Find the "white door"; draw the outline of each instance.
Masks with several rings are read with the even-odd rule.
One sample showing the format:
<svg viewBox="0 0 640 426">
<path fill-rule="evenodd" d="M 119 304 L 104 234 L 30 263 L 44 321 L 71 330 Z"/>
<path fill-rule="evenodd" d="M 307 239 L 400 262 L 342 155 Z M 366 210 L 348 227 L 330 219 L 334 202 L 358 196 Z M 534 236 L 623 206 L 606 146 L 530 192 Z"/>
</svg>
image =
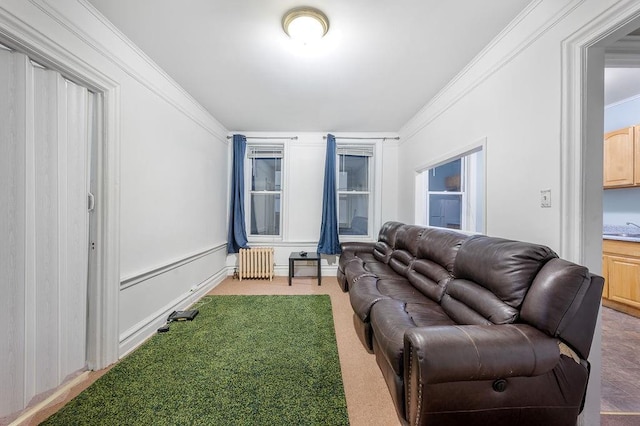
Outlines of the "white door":
<svg viewBox="0 0 640 426">
<path fill-rule="evenodd" d="M 72 374 L 86 368 L 87 295 L 89 214 L 87 209 L 89 140 L 91 125 L 90 95 L 87 89 L 64 79 L 60 73 L 40 66 L 21 53 L 0 49 L 0 277 L 1 281 L 0 292 L 0 341 L 7 343 L 0 356 L 0 417 L 22 410 L 34 396 L 56 387 Z"/>
</svg>

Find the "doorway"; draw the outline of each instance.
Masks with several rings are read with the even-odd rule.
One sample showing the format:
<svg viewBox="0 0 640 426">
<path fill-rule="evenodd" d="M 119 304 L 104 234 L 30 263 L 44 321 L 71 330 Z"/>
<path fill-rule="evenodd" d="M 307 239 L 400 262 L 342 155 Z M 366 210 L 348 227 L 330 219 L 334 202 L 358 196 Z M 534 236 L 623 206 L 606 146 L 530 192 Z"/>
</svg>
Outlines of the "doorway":
<svg viewBox="0 0 640 426">
<path fill-rule="evenodd" d="M 620 413 L 640 413 L 640 387 L 636 386 L 640 381 L 640 371 L 636 367 L 637 352 L 640 347 L 640 322 L 638 304 L 635 293 L 640 277 L 640 269 L 636 267 L 636 256 L 640 257 L 640 241 L 633 241 L 623 235 L 638 233 L 637 224 L 640 220 L 640 187 L 617 187 L 633 185 L 634 178 L 627 182 L 614 180 L 616 173 L 625 170 L 623 166 L 628 160 L 630 168 L 626 172 L 634 173 L 634 145 L 637 137 L 635 129 L 640 123 L 640 33 L 636 30 L 605 49 L 605 106 L 604 110 L 605 156 L 605 187 L 603 195 L 603 274 L 608 282 L 603 295 L 602 326 L 602 413 L 608 416 Z M 623 157 L 616 151 L 620 147 L 631 148 L 631 152 Z M 627 315 L 634 312 L 636 317 Z M 625 128 L 628 134 L 623 134 Z"/>
<path fill-rule="evenodd" d="M 600 273 L 602 269 L 602 196 L 603 130 L 605 49 L 640 26 L 640 5 L 636 2 L 625 2 L 595 19 L 563 42 L 562 141 L 562 214 L 561 218 L 562 248 L 564 257 L 585 265 L 593 272 Z M 602 360 L 600 352 L 602 344 L 602 321 L 598 320 L 590 358 L 592 369 L 583 421 L 589 424 L 599 422 L 600 415 Z"/>
</svg>

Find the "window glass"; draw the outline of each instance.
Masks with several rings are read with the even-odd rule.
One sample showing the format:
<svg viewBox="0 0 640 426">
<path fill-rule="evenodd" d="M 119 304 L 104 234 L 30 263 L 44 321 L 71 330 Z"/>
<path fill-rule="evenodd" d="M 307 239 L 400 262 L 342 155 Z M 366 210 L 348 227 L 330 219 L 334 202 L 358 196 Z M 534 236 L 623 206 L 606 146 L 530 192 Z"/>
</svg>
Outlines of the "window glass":
<svg viewBox="0 0 640 426">
<path fill-rule="evenodd" d="M 280 194 L 252 193 L 251 196 L 251 235 L 280 235 Z"/>
<path fill-rule="evenodd" d="M 429 191 L 461 191 L 461 173 L 462 175 L 461 167 L 462 159 L 458 159 L 431 169 L 431 173 L 429 177 Z"/>
<path fill-rule="evenodd" d="M 484 163 L 482 146 L 473 151 L 432 168 L 425 170 L 422 174 L 424 181 L 424 191 L 421 199 L 423 216 L 418 222 L 431 226 L 479 232 L 484 232 Z"/>
<path fill-rule="evenodd" d="M 247 147 L 248 167 L 250 173 L 249 190 L 249 215 L 249 222 L 247 227 L 250 231 L 250 236 L 281 236 L 281 215 L 283 146 L 271 146 L 251 145 Z"/>
<path fill-rule="evenodd" d="M 348 155 L 339 155 L 339 173 L 338 186 L 339 190 L 354 191 L 368 191 L 369 181 L 369 157 Z"/>
<path fill-rule="evenodd" d="M 337 159 L 338 187 L 338 211 L 339 235 L 366 236 L 370 235 L 370 214 L 372 210 L 371 181 L 373 156 L 373 146 L 364 145 L 360 146 L 339 146 Z"/>
<path fill-rule="evenodd" d="M 252 191 L 279 191 L 281 188 L 281 158 L 254 158 L 253 163 L 252 183 L 251 187 Z"/>
<path fill-rule="evenodd" d="M 462 213 L 462 195 L 460 194 L 455 195 L 435 194 L 430 194 L 428 202 L 429 210 L 429 225 L 434 226 L 455 229 L 461 229 Z"/>
</svg>

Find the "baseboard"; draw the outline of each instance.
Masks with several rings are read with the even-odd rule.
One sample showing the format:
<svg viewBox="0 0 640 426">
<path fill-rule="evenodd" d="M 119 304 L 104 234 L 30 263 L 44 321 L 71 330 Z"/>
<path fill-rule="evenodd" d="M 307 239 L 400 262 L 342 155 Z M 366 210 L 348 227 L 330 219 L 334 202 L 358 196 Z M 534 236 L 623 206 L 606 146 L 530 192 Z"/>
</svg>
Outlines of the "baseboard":
<svg viewBox="0 0 640 426">
<path fill-rule="evenodd" d="M 29 425 L 34 416 L 70 391 L 72 388 L 86 380 L 89 376 L 89 372 L 85 371 L 76 377 L 61 385 L 48 397 L 32 407 L 28 408 L 17 418 L 10 423 L 9 426 Z"/>
<path fill-rule="evenodd" d="M 158 311 L 150 315 L 142 321 L 122 333 L 120 337 L 119 348 L 119 358 L 121 358 L 135 349 L 150 337 L 156 333 L 158 328 L 166 323 L 167 318 L 172 311 L 185 309 L 200 299 L 227 277 L 227 269 L 223 268 L 215 274 L 211 276 L 201 283 L 191 288 L 189 292 L 183 295 Z"/>
</svg>

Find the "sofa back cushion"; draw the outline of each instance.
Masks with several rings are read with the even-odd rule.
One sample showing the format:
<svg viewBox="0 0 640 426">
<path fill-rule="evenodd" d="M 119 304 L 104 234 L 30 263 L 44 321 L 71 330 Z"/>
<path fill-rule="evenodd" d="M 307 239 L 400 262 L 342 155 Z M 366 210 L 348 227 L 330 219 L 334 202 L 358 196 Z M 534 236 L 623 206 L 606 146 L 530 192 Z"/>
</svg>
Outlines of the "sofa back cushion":
<svg viewBox="0 0 640 426">
<path fill-rule="evenodd" d="M 405 225 L 403 223 L 394 221 L 388 221 L 381 226 L 378 237 L 378 241 L 385 243 L 392 248 L 396 247 L 395 246 L 398 231 Z"/>
<path fill-rule="evenodd" d="M 456 256 L 453 270 L 454 280 L 449 283 L 441 303 L 446 312 L 460 324 L 480 324 L 486 321 L 496 324 L 512 323 L 518 319 L 520 307 L 528 290 L 537 274 L 548 261 L 558 257 L 552 250 L 545 246 L 480 235 L 470 237 L 463 242 Z"/>
<path fill-rule="evenodd" d="M 561 338 L 566 342 L 585 359 L 588 357 L 596 322 L 603 283 L 603 278 L 590 274 L 586 267 L 580 266 L 562 259 L 551 259 L 542 269 L 535 278 L 523 303 L 520 315 L 521 320 L 545 332 L 551 336 Z"/>
<path fill-rule="evenodd" d="M 462 243 L 470 237 L 459 232 L 438 228 L 426 228 L 420 238 L 416 257 L 420 259 L 429 259 L 439 264 L 452 274 L 455 260 Z"/>
<path fill-rule="evenodd" d="M 447 285 L 451 279 L 455 257 L 462 243 L 468 236 L 458 232 L 437 228 L 426 228 L 418 240 L 417 256 L 408 273 L 407 277 L 413 286 L 436 302 L 440 302 Z"/>
<path fill-rule="evenodd" d="M 373 253 L 374 257 L 379 261 L 384 263 L 388 263 L 392 252 L 395 246 L 396 238 L 398 230 L 404 225 L 400 222 L 388 221 L 381 228 L 378 236 L 378 240 L 375 245 Z"/>
<path fill-rule="evenodd" d="M 406 277 L 410 266 L 414 260 L 417 253 L 419 238 L 425 230 L 425 228 L 417 225 L 403 225 L 396 234 L 395 248 L 392 253 L 389 261 L 389 265 L 395 272 L 404 277 Z"/>
</svg>

